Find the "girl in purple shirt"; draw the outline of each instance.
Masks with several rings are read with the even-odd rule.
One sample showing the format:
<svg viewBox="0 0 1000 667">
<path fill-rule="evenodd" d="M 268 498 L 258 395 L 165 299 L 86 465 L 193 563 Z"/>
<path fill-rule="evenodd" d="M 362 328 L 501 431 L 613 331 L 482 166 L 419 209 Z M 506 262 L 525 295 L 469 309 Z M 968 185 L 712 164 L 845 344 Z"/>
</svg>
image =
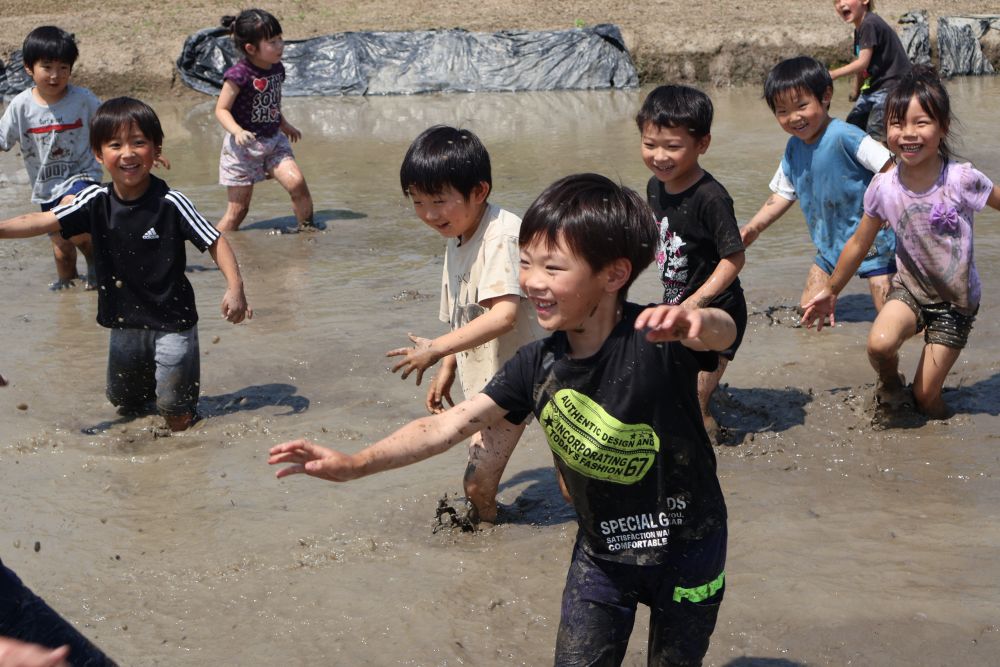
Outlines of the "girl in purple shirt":
<svg viewBox="0 0 1000 667">
<path fill-rule="evenodd" d="M 314 229 L 312 200 L 307 184 L 294 158 L 289 141 L 294 142 L 301 138 L 301 132 L 288 122 L 281 112 L 281 86 L 286 74 L 281 61 L 284 45 L 281 26 L 274 16 L 260 9 L 247 9 L 236 17 L 228 16 L 222 18 L 222 26 L 231 29 L 237 51 L 245 57 L 224 72 L 224 82 L 214 113 L 226 132 L 220 158 L 220 183 L 228 188 L 228 208 L 216 227 L 221 231 L 236 231 L 248 212 L 254 184 L 272 177 L 290 194 L 299 230 Z"/>
<path fill-rule="evenodd" d="M 877 397 L 886 403 L 897 401 L 905 386 L 898 368 L 901 343 L 923 330 L 925 343 L 911 388 L 919 411 L 932 418 L 946 418 L 952 413 L 941 396 L 945 379 L 966 343 L 980 303 L 980 284 L 973 257 L 973 215 L 987 206 L 1000 210 L 1000 189 L 970 164 L 955 161 L 947 143 L 951 120 L 949 96 L 932 68 L 916 66 L 890 94 L 886 104 L 886 125 L 889 148 L 897 155 L 897 168 L 875 176 L 867 190 L 862 221 L 844 249 L 826 288 L 807 305 L 802 321 L 820 328 L 826 315 L 832 322 L 836 297 L 863 258 L 875 235 L 886 221 L 896 231 L 897 272 L 886 304 L 877 316 L 868 339 L 868 357 L 878 374 Z"/>
</svg>

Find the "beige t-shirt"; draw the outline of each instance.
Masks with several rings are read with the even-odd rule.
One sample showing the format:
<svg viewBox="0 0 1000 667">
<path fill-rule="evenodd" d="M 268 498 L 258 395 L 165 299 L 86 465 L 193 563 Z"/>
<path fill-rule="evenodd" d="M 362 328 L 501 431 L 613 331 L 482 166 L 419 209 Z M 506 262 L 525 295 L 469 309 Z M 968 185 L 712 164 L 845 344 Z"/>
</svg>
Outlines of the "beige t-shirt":
<svg viewBox="0 0 1000 667">
<path fill-rule="evenodd" d="M 545 335 L 536 318 L 533 309 L 518 286 L 519 258 L 518 238 L 521 219 L 515 215 L 493 204 L 489 204 L 474 234 L 462 243 L 457 239 L 448 239 L 445 254 L 440 311 L 440 320 L 449 323 L 454 331 L 487 311 L 480 303 L 488 299 L 509 295 L 522 296 L 514 329 L 498 338 L 456 355 L 460 382 L 467 398 L 479 392 L 507 360 L 511 358 L 519 347 Z"/>
</svg>

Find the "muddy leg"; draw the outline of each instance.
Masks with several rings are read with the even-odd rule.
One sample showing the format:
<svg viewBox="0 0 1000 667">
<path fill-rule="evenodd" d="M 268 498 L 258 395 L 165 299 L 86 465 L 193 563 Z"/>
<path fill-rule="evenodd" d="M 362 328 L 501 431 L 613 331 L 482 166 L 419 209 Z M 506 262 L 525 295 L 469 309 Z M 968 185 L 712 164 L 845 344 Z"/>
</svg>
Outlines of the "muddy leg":
<svg viewBox="0 0 1000 667">
<path fill-rule="evenodd" d="M 496 496 L 503 472 L 526 424 L 515 425 L 502 419 L 499 424 L 484 429 L 473 437 L 469 446 L 469 459 L 464 479 L 464 488 L 466 495 L 472 506 L 472 513 L 470 517 L 474 523 L 496 523 L 497 507 Z"/>
</svg>

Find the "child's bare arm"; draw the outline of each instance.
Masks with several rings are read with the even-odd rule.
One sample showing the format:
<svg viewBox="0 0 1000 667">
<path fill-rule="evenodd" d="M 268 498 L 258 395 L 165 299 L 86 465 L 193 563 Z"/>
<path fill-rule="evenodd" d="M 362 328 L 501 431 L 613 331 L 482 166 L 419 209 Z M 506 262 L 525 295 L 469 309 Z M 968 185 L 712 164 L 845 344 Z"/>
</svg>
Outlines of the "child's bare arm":
<svg viewBox="0 0 1000 667">
<path fill-rule="evenodd" d="M 831 327 L 835 324 L 834 314 L 837 297 L 860 266 L 864 258 L 884 224 L 884 220 L 864 214 L 855 232 L 847 242 L 841 252 L 836 266 L 825 287 L 805 305 L 801 321 L 807 327 L 811 327 L 815 321 L 818 331 L 822 329 L 825 318 L 829 317 Z"/>
<path fill-rule="evenodd" d="M 990 207 L 995 209 L 1000 210 L 1000 185 L 994 185 L 990 195 L 987 200 L 986 204 Z"/>
<path fill-rule="evenodd" d="M 244 129 L 237 122 L 232 114 L 231 109 L 234 102 L 239 93 L 240 89 L 234 82 L 226 80 L 223 84 L 215 109 L 216 117 L 225 130 L 233 135 L 238 145 L 243 146 L 255 139 L 254 133 Z"/>
<path fill-rule="evenodd" d="M 0 222 L 0 238 L 26 238 L 59 231 L 60 227 L 59 220 L 53 212 L 33 212 Z"/>
<path fill-rule="evenodd" d="M 790 200 L 776 194 L 771 194 L 759 210 L 754 215 L 747 224 L 740 229 L 741 238 L 745 247 L 749 247 L 759 236 L 765 230 L 789 210 L 794 203 L 794 200 Z"/>
<path fill-rule="evenodd" d="M 445 356 L 470 349 L 496 338 L 512 330 L 515 326 L 520 297 L 516 295 L 505 295 L 480 302 L 488 311 L 463 326 L 432 340 L 409 334 L 410 339 L 415 343 L 414 347 L 397 348 L 386 353 L 386 356 L 400 356 L 405 357 L 392 368 L 392 372 L 403 370 L 401 378 L 406 379 L 411 372 L 417 371 L 417 385 L 421 382 L 423 371 Z"/>
<path fill-rule="evenodd" d="M 277 478 L 295 474 L 304 474 L 332 481 L 343 482 L 380 472 L 409 465 L 443 452 L 480 430 L 497 422 L 507 413 L 485 394 L 479 393 L 450 410 L 412 421 L 387 437 L 355 454 L 349 455 L 322 447 L 304 439 L 284 443 L 271 448 L 268 463 L 272 465 L 293 464 L 276 471 Z"/>
<path fill-rule="evenodd" d="M 703 308 L 710 303 L 721 293 L 732 284 L 745 264 L 745 251 L 741 250 L 721 259 L 715 269 L 700 287 L 680 304 L 688 309 Z"/>
<path fill-rule="evenodd" d="M 301 132 L 288 121 L 282 113 L 279 129 L 282 133 L 286 135 L 291 142 L 297 142 L 302 136 Z"/>
<path fill-rule="evenodd" d="M 701 308 L 694 310 L 664 304 L 648 308 L 639 315 L 635 323 L 636 330 L 649 329 L 645 337 L 652 343 L 679 341 L 687 347 L 698 350 L 724 350 L 736 340 L 736 326 L 731 316 L 726 312 L 716 308 Z"/>
<path fill-rule="evenodd" d="M 221 311 L 223 317 L 234 324 L 253 317 L 253 310 L 248 304 L 245 296 L 243 283 L 236 257 L 225 237 L 220 236 L 213 245 L 209 247 L 210 254 L 227 281 L 227 289 L 222 300 Z"/>
<path fill-rule="evenodd" d="M 862 73 L 867 69 L 871 61 L 873 50 L 871 47 L 865 49 L 861 49 L 856 59 L 842 67 L 830 70 L 830 76 L 834 80 L 843 76 Z"/>
</svg>

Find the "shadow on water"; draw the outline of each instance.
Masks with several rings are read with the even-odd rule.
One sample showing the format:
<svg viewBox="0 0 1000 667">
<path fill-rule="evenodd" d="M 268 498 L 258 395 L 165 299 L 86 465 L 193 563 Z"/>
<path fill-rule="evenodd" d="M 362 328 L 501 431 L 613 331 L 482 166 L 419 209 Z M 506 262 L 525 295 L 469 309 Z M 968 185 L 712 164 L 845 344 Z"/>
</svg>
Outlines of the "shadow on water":
<svg viewBox="0 0 1000 667">
<path fill-rule="evenodd" d="M 557 483 L 554 468 L 545 467 L 525 470 L 503 481 L 499 487 L 499 491 L 524 484 L 528 484 L 509 505 L 501 505 L 500 516 L 503 523 L 544 526 L 555 525 L 572 521 L 575 516 L 572 506 L 566 502 L 562 496 Z"/>
<path fill-rule="evenodd" d="M 743 656 L 724 663 L 724 667 L 805 667 L 806 663 L 780 658 L 774 658 L 750 656 Z"/>
<path fill-rule="evenodd" d="M 715 393 L 715 415 L 720 426 L 729 432 L 729 436 L 721 444 L 732 444 L 742 442 L 745 436 L 752 433 L 773 432 L 781 432 L 804 423 L 805 417 L 805 406 L 814 400 L 810 393 L 794 387 L 786 387 L 782 389 L 763 388 L 743 389 L 725 386 Z"/>
<path fill-rule="evenodd" d="M 298 388 L 292 385 L 279 383 L 250 386 L 232 393 L 200 397 L 198 407 L 198 416 L 202 419 L 256 410 L 271 406 L 288 407 L 286 412 L 278 413 L 272 416 L 288 416 L 305 412 L 310 406 L 309 398 L 294 395 Z M 136 420 L 158 414 L 155 405 L 151 402 L 142 410 L 121 415 L 116 419 L 103 421 L 92 426 L 80 428 L 82 433 L 92 435 L 107 431 L 117 426 L 126 425 Z"/>
<path fill-rule="evenodd" d="M 943 391 L 944 398 L 956 412 L 968 414 L 988 414 L 994 416 L 1000 415 L 1000 372 L 990 377 L 969 385 L 954 387 L 945 387 Z"/>
<path fill-rule="evenodd" d="M 346 209 L 324 209 L 314 212 L 313 218 L 315 226 L 321 231 L 326 229 L 329 223 L 341 220 L 355 220 L 367 218 L 367 214 Z M 251 222 L 241 225 L 240 230 L 265 230 L 280 229 L 285 230 L 297 227 L 297 220 L 293 215 L 289 215 Z"/>
<path fill-rule="evenodd" d="M 275 414 L 274 416 L 288 416 L 305 412 L 309 408 L 310 402 L 308 398 L 295 395 L 297 388 L 293 385 L 280 383 L 250 386 L 234 392 L 212 396 L 201 396 L 199 404 L 199 414 L 203 417 L 216 417 L 246 411 L 252 411 L 271 406 L 279 407 L 288 407 L 287 411 Z"/>
<path fill-rule="evenodd" d="M 877 314 L 869 294 L 856 294 L 841 295 L 837 300 L 836 309 L 836 321 L 842 323 L 873 322 Z"/>
</svg>

